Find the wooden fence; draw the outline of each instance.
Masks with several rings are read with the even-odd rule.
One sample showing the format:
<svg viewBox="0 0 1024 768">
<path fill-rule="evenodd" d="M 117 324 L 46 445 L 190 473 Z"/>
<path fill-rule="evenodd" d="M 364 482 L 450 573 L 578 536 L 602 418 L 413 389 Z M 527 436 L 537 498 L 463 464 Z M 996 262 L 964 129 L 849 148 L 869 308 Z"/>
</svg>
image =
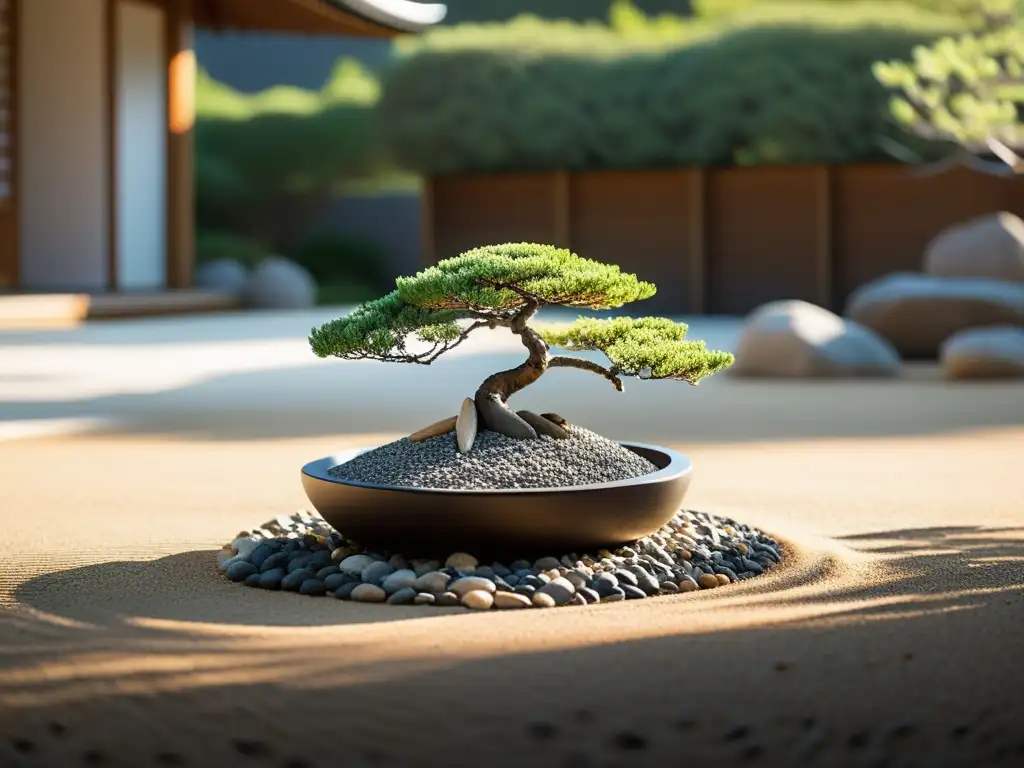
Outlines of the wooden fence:
<svg viewBox="0 0 1024 768">
<path fill-rule="evenodd" d="M 779 299 L 803 299 L 839 311 L 855 287 L 893 271 L 920 271 L 926 244 L 940 229 L 980 214 L 1001 210 L 1024 214 L 1024 184 L 959 168 L 936 176 L 916 176 L 904 165 L 824 166 L 820 165 L 565 173 L 440 176 L 425 183 L 422 207 L 422 251 L 428 264 L 480 245 L 514 241 L 535 241 L 569 247 L 582 256 L 613 263 L 658 285 L 658 295 L 643 303 L 643 312 L 741 315 L 764 302 Z"/>
</svg>

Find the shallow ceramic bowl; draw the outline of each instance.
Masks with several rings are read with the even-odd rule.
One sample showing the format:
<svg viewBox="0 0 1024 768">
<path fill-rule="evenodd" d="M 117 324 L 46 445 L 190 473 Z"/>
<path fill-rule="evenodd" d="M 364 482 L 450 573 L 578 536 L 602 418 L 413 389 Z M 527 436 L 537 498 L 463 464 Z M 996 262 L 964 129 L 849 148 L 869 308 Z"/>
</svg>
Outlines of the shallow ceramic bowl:
<svg viewBox="0 0 1024 768">
<path fill-rule="evenodd" d="M 339 532 L 365 546 L 399 552 L 407 556 L 441 557 L 456 551 L 467 551 L 482 559 L 507 555 L 518 557 L 593 552 L 602 547 L 611 547 L 651 534 L 671 519 L 680 508 L 692 476 L 692 464 L 685 456 L 663 447 L 621 442 L 625 448 L 651 461 L 658 469 L 646 475 L 620 481 L 570 487 L 497 490 L 426 489 L 348 481 L 331 476 L 329 470 L 373 448 L 357 449 L 313 461 L 302 467 L 302 486 L 315 509 Z"/>
</svg>

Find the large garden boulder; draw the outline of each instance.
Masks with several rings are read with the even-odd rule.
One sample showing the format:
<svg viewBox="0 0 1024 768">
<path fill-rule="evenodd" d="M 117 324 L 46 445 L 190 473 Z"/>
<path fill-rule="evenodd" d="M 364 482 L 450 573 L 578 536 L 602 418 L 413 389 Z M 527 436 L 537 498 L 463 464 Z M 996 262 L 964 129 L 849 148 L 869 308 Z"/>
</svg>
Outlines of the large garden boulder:
<svg viewBox="0 0 1024 768">
<path fill-rule="evenodd" d="M 944 277 L 968 277 L 998 279 L 1024 283 L 1024 222 L 1016 215 L 1006 212 L 999 212 L 978 217 L 944 230 L 927 245 L 923 270 L 930 275 Z"/>
<path fill-rule="evenodd" d="M 197 287 L 208 290 L 225 292 L 235 294 L 241 294 L 248 278 L 248 269 L 238 261 L 228 258 L 220 258 L 201 264 L 196 271 L 196 283 Z"/>
<path fill-rule="evenodd" d="M 243 300 L 247 306 L 259 309 L 303 309 L 316 305 L 317 287 L 315 280 L 308 271 L 293 261 L 279 257 L 264 259 L 248 279 L 243 292 Z"/>
<path fill-rule="evenodd" d="M 940 345 L 948 338 L 959 331 L 974 327 L 992 325 L 1024 325 L 1024 284 L 997 280 L 974 278 L 948 278 L 906 273 L 897 273 L 863 285 L 852 293 L 847 303 L 846 316 L 867 327 L 892 343 L 904 358 L 933 360 L 937 358 Z"/>
<path fill-rule="evenodd" d="M 940 356 L 944 375 L 950 379 L 1011 378 L 1024 378 L 1024 328 L 1013 326 L 991 326 L 965 330 L 953 335 L 941 345 Z"/>
<path fill-rule="evenodd" d="M 773 302 L 759 307 L 748 316 L 742 329 L 731 372 L 734 376 L 791 378 L 798 377 L 853 377 L 898 375 L 900 368 L 900 357 L 891 345 L 857 323 L 848 321 L 825 309 L 804 301 L 790 300 Z"/>
</svg>

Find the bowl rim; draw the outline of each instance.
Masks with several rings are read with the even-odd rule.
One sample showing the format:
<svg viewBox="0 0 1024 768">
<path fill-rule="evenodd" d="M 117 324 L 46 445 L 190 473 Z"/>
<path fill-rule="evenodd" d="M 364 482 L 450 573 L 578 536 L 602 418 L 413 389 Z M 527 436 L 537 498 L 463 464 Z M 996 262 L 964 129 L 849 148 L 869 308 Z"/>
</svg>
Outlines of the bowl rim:
<svg viewBox="0 0 1024 768">
<path fill-rule="evenodd" d="M 305 477 L 336 485 L 402 493 L 423 493 L 453 495 L 471 495 L 490 496 L 546 493 L 551 494 L 577 493 L 590 491 L 651 485 L 666 483 L 692 474 L 693 465 L 691 460 L 683 454 L 662 446 L 626 441 L 615 441 L 626 449 L 637 448 L 666 455 L 670 462 L 663 468 L 647 474 L 622 480 L 574 486 L 503 489 L 428 488 L 371 483 L 341 479 L 330 475 L 329 469 L 385 444 L 350 449 L 326 456 L 309 462 L 302 467 L 301 474 Z"/>
</svg>

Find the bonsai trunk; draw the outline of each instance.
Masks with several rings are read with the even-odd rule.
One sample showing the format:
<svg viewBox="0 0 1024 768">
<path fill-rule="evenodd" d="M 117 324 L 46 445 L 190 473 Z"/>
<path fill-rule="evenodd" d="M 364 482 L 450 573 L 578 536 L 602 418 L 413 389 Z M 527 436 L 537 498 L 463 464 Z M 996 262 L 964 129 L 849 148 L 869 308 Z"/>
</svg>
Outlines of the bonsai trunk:
<svg viewBox="0 0 1024 768">
<path fill-rule="evenodd" d="M 549 359 L 547 345 L 536 331 L 528 327 L 527 323 L 534 315 L 540 306 L 536 301 L 529 301 L 523 309 L 514 317 L 509 326 L 511 331 L 519 336 L 529 352 L 527 360 L 515 368 L 493 374 L 483 381 L 477 391 L 474 398 L 478 405 L 484 400 L 492 400 L 507 408 L 507 401 L 514 394 L 536 381 L 547 370 Z"/>
</svg>

